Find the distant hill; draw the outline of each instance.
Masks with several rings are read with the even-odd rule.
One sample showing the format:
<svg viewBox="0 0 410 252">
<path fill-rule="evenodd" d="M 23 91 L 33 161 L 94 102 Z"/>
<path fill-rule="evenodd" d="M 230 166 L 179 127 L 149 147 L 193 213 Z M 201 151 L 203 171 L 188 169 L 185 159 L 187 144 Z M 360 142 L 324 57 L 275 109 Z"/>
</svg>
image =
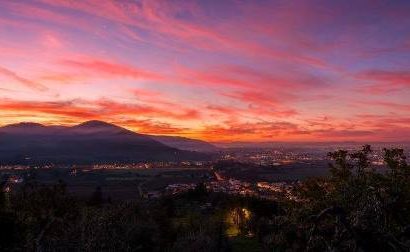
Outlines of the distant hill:
<svg viewBox="0 0 410 252">
<path fill-rule="evenodd" d="M 5 164 L 16 163 L 20 164 L 53 163 L 75 163 L 79 164 L 96 163 L 119 162 L 160 161 L 201 160 L 206 160 L 210 158 L 210 155 L 193 151 L 183 150 L 166 145 L 154 139 L 150 135 L 139 134 L 106 122 L 98 121 L 90 121 L 71 127 L 67 127 L 45 126 L 40 124 L 30 123 L 24 123 L 9 125 L 0 128 L 0 164 Z"/>
<path fill-rule="evenodd" d="M 215 146 L 207 142 L 201 140 L 185 138 L 186 137 L 164 136 L 150 136 L 151 138 L 168 146 L 176 148 L 183 150 L 187 150 L 200 152 L 211 153 L 216 152 L 220 149 Z"/>
</svg>

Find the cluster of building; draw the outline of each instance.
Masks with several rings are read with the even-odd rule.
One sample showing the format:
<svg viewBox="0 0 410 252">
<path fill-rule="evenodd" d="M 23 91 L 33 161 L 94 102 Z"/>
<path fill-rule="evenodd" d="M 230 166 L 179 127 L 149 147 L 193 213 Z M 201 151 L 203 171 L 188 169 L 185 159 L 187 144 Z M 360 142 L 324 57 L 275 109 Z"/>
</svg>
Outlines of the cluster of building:
<svg viewBox="0 0 410 252">
<path fill-rule="evenodd" d="M 204 168 L 207 167 L 211 167 L 212 162 L 204 161 L 182 161 L 178 162 L 166 161 L 160 161 L 156 162 L 148 162 L 126 163 L 109 163 L 105 164 L 83 165 L 57 165 L 53 164 L 35 165 L 0 165 L 0 170 L 17 170 L 40 169 L 65 168 L 68 168 L 84 170 L 113 169 L 139 169 L 162 168 L 176 168 L 174 167 L 183 168 L 195 168 L 200 167 Z"/>
<path fill-rule="evenodd" d="M 190 190 L 194 190 L 197 185 L 194 183 L 188 183 L 186 184 L 180 183 L 178 184 L 172 184 L 168 185 L 165 189 L 165 193 L 169 195 L 174 195 L 182 193 L 187 192 Z"/>
<path fill-rule="evenodd" d="M 250 183 L 235 179 L 229 179 L 223 180 L 222 179 L 209 181 L 204 183 L 208 191 L 213 192 L 224 193 L 234 195 L 249 196 L 265 198 L 270 199 L 276 199 L 279 194 L 288 198 L 291 199 L 294 197 L 292 191 L 294 184 L 286 182 L 277 182 L 273 183 L 269 182 L 264 182 Z M 180 183 L 178 184 L 172 184 L 168 185 L 165 189 L 165 193 L 169 195 L 174 195 L 184 193 L 195 188 L 198 185 L 194 183 L 188 183 L 186 184 Z"/>
<path fill-rule="evenodd" d="M 101 164 L 96 164 L 92 166 L 92 169 L 140 169 L 163 168 L 176 168 L 174 167 L 183 168 L 190 168 L 203 167 L 207 167 L 211 166 L 211 162 L 199 161 L 183 161 L 179 162 L 167 161 L 159 161 L 157 162 L 147 162 L 129 163 L 125 164 L 123 163 Z"/>
<path fill-rule="evenodd" d="M 325 148 L 296 150 L 284 149 L 245 149 L 228 152 L 221 156 L 220 160 L 233 160 L 238 162 L 255 164 L 265 166 L 276 166 L 298 162 L 321 161 L 329 160 L 327 153 L 341 149 L 345 149 L 351 152 L 357 151 L 361 147 L 359 146 L 352 147 L 350 148 L 333 146 L 329 146 Z M 369 157 L 372 164 L 376 166 L 380 166 L 384 165 L 384 152 L 382 148 L 376 148 Z M 410 155 L 410 154 L 407 150 L 406 154 Z"/>
<path fill-rule="evenodd" d="M 224 193 L 234 195 L 248 196 L 264 198 L 269 199 L 277 199 L 279 195 L 286 198 L 296 200 L 296 198 L 293 194 L 294 183 L 282 182 L 263 182 L 251 183 L 238 180 L 234 179 L 229 179 L 227 180 L 221 180 L 211 181 L 204 183 L 208 191 L 213 192 Z M 172 195 L 180 194 L 187 192 L 196 188 L 197 184 L 193 183 L 187 184 L 183 184 L 174 184 L 168 185 L 165 189 L 165 194 Z"/>
<path fill-rule="evenodd" d="M 3 189 L 3 191 L 7 193 L 12 191 L 13 187 L 24 182 L 24 178 L 20 176 L 16 175 L 12 175 L 8 177 L 5 182 L 2 189 Z"/>
<path fill-rule="evenodd" d="M 225 193 L 230 194 L 248 196 L 255 196 L 255 192 L 254 187 L 251 183 L 245 182 L 238 180 L 234 179 L 231 179 L 227 180 L 220 180 L 208 182 L 207 181 L 206 186 L 208 191 Z"/>
<path fill-rule="evenodd" d="M 276 150 L 256 150 L 252 151 L 248 150 L 243 150 L 231 153 L 227 153 L 221 157 L 222 160 L 234 160 L 238 162 L 249 163 L 265 166 L 275 166 L 292 163 L 299 161 L 313 161 L 324 160 L 326 155 L 319 155 L 311 153 L 303 152 L 284 151 Z"/>
<path fill-rule="evenodd" d="M 40 165 L 42 166 L 36 165 L 1 165 L 0 167 L 0 171 L 11 170 L 21 170 L 38 169 L 50 169 L 55 167 L 55 166 L 51 164 L 46 164 L 48 165 Z"/>
<path fill-rule="evenodd" d="M 293 189 L 295 185 L 298 182 L 293 183 L 283 182 L 259 182 L 256 184 L 258 192 L 258 196 L 263 197 L 261 198 L 275 199 L 279 195 L 286 197 L 286 198 L 296 200 L 296 197 L 294 196 Z"/>
</svg>

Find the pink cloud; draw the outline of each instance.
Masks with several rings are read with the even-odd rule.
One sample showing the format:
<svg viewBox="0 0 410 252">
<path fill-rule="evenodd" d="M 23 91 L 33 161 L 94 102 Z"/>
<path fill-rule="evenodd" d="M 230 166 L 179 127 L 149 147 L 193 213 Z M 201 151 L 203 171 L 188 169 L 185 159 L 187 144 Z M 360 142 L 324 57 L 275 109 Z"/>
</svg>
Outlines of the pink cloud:
<svg viewBox="0 0 410 252">
<path fill-rule="evenodd" d="M 105 76 L 122 77 L 127 77 L 139 80 L 160 80 L 164 78 L 159 74 L 142 69 L 133 66 L 106 61 L 99 59 L 87 59 L 85 60 L 64 60 L 60 62 L 65 66 L 70 67 L 79 71 L 83 71 L 93 73 L 99 75 Z"/>
<path fill-rule="evenodd" d="M 399 111 L 405 111 L 410 112 L 410 104 L 404 104 L 393 102 L 388 101 L 384 101 L 380 100 L 376 101 L 372 100 L 374 101 L 357 101 L 356 103 L 370 106 L 375 107 L 373 106 L 380 107 L 387 108 L 387 109 Z"/>
<path fill-rule="evenodd" d="M 359 78 L 372 83 L 364 89 L 375 94 L 383 94 L 385 92 L 403 90 L 401 89 L 410 87 L 410 72 L 406 71 L 396 71 L 374 70 L 370 70 L 372 71 L 367 71 L 359 74 L 358 76 Z"/>
<path fill-rule="evenodd" d="M 407 70 L 396 70 L 406 64 L 408 45 L 406 8 L 398 8 L 395 3 L 382 8 L 378 5 L 361 4 L 323 3 L 319 5 L 302 2 L 285 2 L 265 1 L 263 5 L 250 1 L 110 1 L 35 0 L 3 2 L 0 20 L 0 35 L 5 38 L 0 42 L 0 76 L 8 82 L 0 88 L 0 109 L 8 121 L 30 118 L 55 122 L 74 123 L 90 119 L 100 119 L 123 124 L 135 129 L 170 134 L 189 134 L 209 138 L 260 140 L 264 138 L 285 140 L 304 139 L 382 139 L 399 135 L 390 132 L 397 130 L 407 136 L 407 114 L 410 110 L 407 100 L 410 76 Z M 378 113 L 380 118 L 360 117 L 355 115 Z M 372 70 L 355 73 L 359 68 Z M 369 55 L 362 55 L 366 51 L 374 51 Z"/>
<path fill-rule="evenodd" d="M 171 39 L 178 43 L 182 43 L 181 48 L 188 46 L 193 48 L 221 52 L 227 52 L 233 54 L 242 54 L 252 57 L 262 57 L 271 58 L 277 60 L 299 63 L 321 68 L 328 67 L 326 62 L 318 58 L 301 54 L 300 52 L 296 53 L 291 50 L 277 50 L 270 46 L 259 43 L 250 39 L 246 39 L 247 35 L 242 32 L 241 26 L 236 23 L 230 23 L 225 26 L 229 26 L 230 33 L 225 33 L 216 28 L 205 25 L 200 22 L 205 22 L 201 8 L 192 2 L 190 3 L 184 2 L 179 4 L 178 7 L 167 1 L 143 1 L 139 4 L 128 2 L 121 3 L 113 1 L 106 1 L 102 4 L 101 1 L 84 1 L 76 2 L 64 0 L 53 1 L 45 0 L 40 1 L 55 8 L 73 10 L 83 14 L 114 22 L 118 27 L 127 37 L 131 37 L 139 41 L 146 41 L 136 32 L 132 32 L 130 27 L 133 27 L 150 31 L 155 39 L 155 43 L 162 46 L 172 46 L 166 41 Z M 15 6 L 26 12 L 31 16 L 41 19 L 46 19 L 50 22 L 56 22 L 67 25 L 72 25 L 74 20 L 69 21 L 70 17 L 67 13 L 55 14 L 46 10 L 37 8 L 34 6 Z M 186 12 L 197 18 L 198 22 L 189 22 L 177 17 L 181 14 Z M 79 21 L 84 21 L 83 17 L 76 16 L 75 24 Z M 258 26 L 266 26 L 263 22 L 259 22 Z M 83 29 L 82 24 L 76 28 Z"/>
<path fill-rule="evenodd" d="M 21 76 L 15 72 L 6 68 L 0 66 L 0 74 L 17 82 L 32 89 L 39 91 L 46 91 L 47 89 L 45 86 L 39 83 L 33 81 Z"/>
</svg>

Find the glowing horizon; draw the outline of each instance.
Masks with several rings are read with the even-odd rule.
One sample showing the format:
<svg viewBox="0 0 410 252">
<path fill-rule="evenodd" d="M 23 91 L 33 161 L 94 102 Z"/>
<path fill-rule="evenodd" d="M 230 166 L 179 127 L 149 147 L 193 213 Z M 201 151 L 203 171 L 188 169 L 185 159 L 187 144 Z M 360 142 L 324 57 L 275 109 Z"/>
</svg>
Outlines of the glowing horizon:
<svg viewBox="0 0 410 252">
<path fill-rule="evenodd" d="M 14 1 L 0 0 L 0 125 L 24 122 L 34 122 L 50 125 L 72 125 L 91 120 L 103 120 L 142 133 L 162 135 L 176 135 L 214 141 L 396 141 L 410 140 L 410 14 L 410 1 L 244 1 L 238 0 L 216 1 L 144 1 L 97 1 L 40 0 Z"/>
</svg>

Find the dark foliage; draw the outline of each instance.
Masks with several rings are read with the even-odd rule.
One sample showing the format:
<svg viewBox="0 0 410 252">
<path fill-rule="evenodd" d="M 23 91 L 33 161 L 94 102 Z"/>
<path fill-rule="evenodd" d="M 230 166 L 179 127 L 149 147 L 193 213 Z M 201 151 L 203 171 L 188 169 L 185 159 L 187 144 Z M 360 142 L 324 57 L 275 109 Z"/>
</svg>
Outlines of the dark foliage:
<svg viewBox="0 0 410 252">
<path fill-rule="evenodd" d="M 274 239 L 271 243 L 271 248 L 293 248 L 293 250 L 324 251 L 409 251 L 410 237 L 408 233 L 410 221 L 410 198 L 409 167 L 406 162 L 402 149 L 385 150 L 385 162 L 388 169 L 386 173 L 378 173 L 371 167 L 369 156 L 373 150 L 367 144 L 362 150 L 352 153 L 342 150 L 329 153 L 329 157 L 334 161 L 330 166 L 332 177 L 325 179 L 312 179 L 303 183 L 294 190 L 298 200 L 293 203 L 288 202 L 288 206 L 285 215 L 280 217 L 284 225 L 281 230 L 273 233 Z M 292 239 L 292 243 L 284 234 L 287 230 L 298 233 Z"/>
<path fill-rule="evenodd" d="M 330 178 L 316 178 L 305 181 L 294 188 L 293 197 L 286 196 L 280 197 L 275 202 L 256 198 L 239 197 L 207 192 L 206 188 L 202 183 L 190 192 L 176 196 L 163 197 L 157 200 L 137 199 L 131 202 L 105 202 L 103 192 L 98 187 L 89 200 L 82 201 L 73 197 L 67 193 L 64 183 L 51 186 L 43 186 L 36 183 L 33 178 L 16 194 L 0 194 L 0 251 L 7 251 L 409 251 L 410 241 L 410 170 L 402 149 L 385 149 L 384 160 L 388 169 L 383 173 L 374 171 L 368 157 L 372 152 L 370 146 L 365 146 L 362 150 L 352 153 L 343 150 L 329 153 L 331 174 Z"/>
</svg>

